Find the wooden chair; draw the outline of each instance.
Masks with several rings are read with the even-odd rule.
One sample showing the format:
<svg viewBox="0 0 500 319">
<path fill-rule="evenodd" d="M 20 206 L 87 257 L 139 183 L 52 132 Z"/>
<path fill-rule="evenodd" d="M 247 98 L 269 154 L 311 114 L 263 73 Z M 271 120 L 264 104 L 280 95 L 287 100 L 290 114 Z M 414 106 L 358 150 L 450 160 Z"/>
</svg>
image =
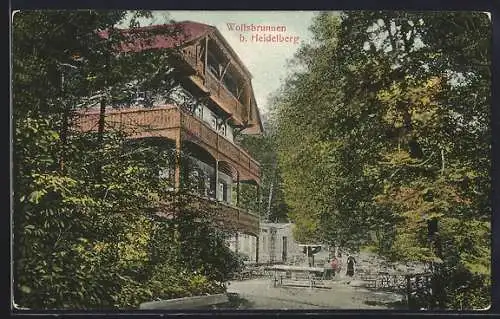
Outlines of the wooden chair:
<svg viewBox="0 0 500 319">
<path fill-rule="evenodd" d="M 311 272 L 311 281 L 312 279 L 311 287 L 326 288 L 330 288 L 325 284 L 326 276 L 326 271 L 324 271 L 320 273 Z"/>
</svg>

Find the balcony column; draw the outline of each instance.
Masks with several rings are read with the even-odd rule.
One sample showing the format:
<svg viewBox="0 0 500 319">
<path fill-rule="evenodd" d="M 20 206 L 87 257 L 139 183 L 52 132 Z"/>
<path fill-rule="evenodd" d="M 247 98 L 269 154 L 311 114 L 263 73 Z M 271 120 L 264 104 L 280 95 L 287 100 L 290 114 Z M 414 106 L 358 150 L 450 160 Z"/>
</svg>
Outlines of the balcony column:
<svg viewBox="0 0 500 319">
<path fill-rule="evenodd" d="M 247 113 L 245 114 L 247 122 L 249 119 L 250 121 L 251 110 L 251 106 L 252 98 L 251 94 L 252 90 L 251 85 L 248 81 L 247 83 L 247 90 L 248 94 L 247 95 L 248 97 L 247 101 L 247 105 L 246 109 Z"/>
<path fill-rule="evenodd" d="M 239 233 L 240 232 L 236 231 L 235 236 L 235 252 L 238 253 L 239 251 Z"/>
<path fill-rule="evenodd" d="M 236 206 L 239 207 L 240 201 L 240 175 L 238 171 L 237 173 L 237 177 L 236 188 L 237 186 L 236 193 Z"/>
<path fill-rule="evenodd" d="M 218 172 L 219 160 L 217 159 L 215 159 L 215 187 L 214 194 L 216 201 L 218 201 L 219 187 L 219 176 Z"/>
<path fill-rule="evenodd" d="M 175 141 L 176 145 L 176 150 L 175 171 L 175 190 L 179 192 L 180 186 L 181 164 L 181 149 L 182 145 L 181 138 L 181 130 L 179 127 L 176 137 Z"/>
<path fill-rule="evenodd" d="M 256 212 L 258 215 L 258 220 L 259 224 L 256 236 L 256 264 L 258 264 L 259 260 L 259 250 L 260 242 L 259 240 L 261 232 L 260 227 L 261 214 L 260 213 L 260 186 L 258 183 L 256 189 L 257 195 L 257 199 L 258 203 L 257 208 L 258 206 L 258 211 Z"/>
<path fill-rule="evenodd" d="M 205 36 L 205 44 L 204 61 L 204 77 L 203 81 L 205 86 L 207 82 L 206 76 L 207 72 L 208 58 L 208 36 Z"/>
<path fill-rule="evenodd" d="M 260 208 L 261 202 L 261 197 L 260 199 L 261 195 L 260 186 L 258 183 L 256 186 L 257 208 L 257 212 L 256 212 L 260 217 L 261 206 Z"/>
<path fill-rule="evenodd" d="M 256 257 L 255 255 L 256 264 L 258 264 L 259 260 L 259 237 L 257 234 L 256 239 Z M 259 232 L 257 233 L 260 233 L 260 229 Z"/>
</svg>

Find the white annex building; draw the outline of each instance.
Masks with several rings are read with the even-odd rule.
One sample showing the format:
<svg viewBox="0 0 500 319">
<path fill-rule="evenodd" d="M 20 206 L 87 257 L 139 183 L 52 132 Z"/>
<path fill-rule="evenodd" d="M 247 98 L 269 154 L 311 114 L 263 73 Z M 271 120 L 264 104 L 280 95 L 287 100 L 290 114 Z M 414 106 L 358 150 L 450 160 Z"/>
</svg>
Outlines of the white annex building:
<svg viewBox="0 0 500 319">
<path fill-rule="evenodd" d="M 233 237 L 230 243 L 231 249 L 247 256 L 250 263 L 258 262 L 259 263 L 294 263 L 299 259 L 304 259 L 303 248 L 294 240 L 292 232 L 293 223 L 260 223 L 259 241 L 255 237 L 243 234 L 239 234 L 238 238 Z M 257 241 L 259 246 L 258 249 L 258 259 L 257 256 Z"/>
</svg>

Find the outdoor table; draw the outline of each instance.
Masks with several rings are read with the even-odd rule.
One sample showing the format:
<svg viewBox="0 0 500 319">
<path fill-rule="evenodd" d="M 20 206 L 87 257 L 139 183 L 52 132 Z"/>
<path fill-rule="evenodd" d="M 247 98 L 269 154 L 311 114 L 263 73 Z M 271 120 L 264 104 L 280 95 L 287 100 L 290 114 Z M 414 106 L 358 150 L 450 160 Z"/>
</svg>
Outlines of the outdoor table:
<svg viewBox="0 0 500 319">
<path fill-rule="evenodd" d="M 266 271 L 267 270 L 273 271 L 273 280 L 272 278 L 273 286 L 283 285 L 282 276 L 278 276 L 278 272 L 284 272 L 292 274 L 297 273 L 303 273 L 307 274 L 308 279 L 309 283 L 309 287 L 312 288 L 314 284 L 313 285 L 314 278 L 314 274 L 321 273 L 319 274 L 323 275 L 326 269 L 325 268 L 315 267 L 292 266 L 284 265 L 275 265 L 270 267 L 266 267 Z"/>
</svg>

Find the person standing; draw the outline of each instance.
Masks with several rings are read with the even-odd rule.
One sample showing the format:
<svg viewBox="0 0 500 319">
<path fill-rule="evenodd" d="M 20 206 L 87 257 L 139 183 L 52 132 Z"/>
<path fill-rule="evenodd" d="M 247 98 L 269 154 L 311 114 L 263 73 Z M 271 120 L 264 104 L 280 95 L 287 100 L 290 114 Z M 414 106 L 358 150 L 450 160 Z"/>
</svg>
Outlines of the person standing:
<svg viewBox="0 0 500 319">
<path fill-rule="evenodd" d="M 354 273 L 354 266 L 356 262 L 356 261 L 353 256 L 351 256 L 349 255 L 347 259 L 347 268 L 346 275 L 350 277 L 353 277 Z"/>
<path fill-rule="evenodd" d="M 334 257 L 332 258 L 330 263 L 332 270 L 332 276 L 336 276 L 335 275 L 337 271 L 339 262 L 336 256 L 332 256 Z"/>
<path fill-rule="evenodd" d="M 340 278 L 341 274 L 340 273 L 343 267 L 342 256 L 343 255 L 339 252 L 336 258 L 337 262 L 336 272 L 339 276 Z"/>
</svg>

